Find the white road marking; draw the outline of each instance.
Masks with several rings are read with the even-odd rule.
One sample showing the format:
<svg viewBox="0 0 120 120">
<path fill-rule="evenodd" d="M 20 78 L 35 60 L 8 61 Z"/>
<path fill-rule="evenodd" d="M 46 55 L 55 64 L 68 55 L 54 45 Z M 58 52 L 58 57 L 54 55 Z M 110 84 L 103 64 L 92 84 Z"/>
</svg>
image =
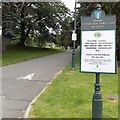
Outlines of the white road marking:
<svg viewBox="0 0 120 120">
<path fill-rule="evenodd" d="M 36 73 L 32 73 L 24 77 L 22 76 L 19 78 L 16 79 L 25 79 L 32 80 L 32 79 L 35 74 Z"/>
</svg>

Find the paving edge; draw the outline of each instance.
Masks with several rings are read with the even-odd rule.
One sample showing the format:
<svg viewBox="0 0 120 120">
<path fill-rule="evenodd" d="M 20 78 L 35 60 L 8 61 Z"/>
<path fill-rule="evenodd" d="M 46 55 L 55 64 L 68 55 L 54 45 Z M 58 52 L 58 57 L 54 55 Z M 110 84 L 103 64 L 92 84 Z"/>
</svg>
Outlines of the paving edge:
<svg viewBox="0 0 120 120">
<path fill-rule="evenodd" d="M 45 91 L 47 88 L 53 81 L 59 74 L 63 71 L 64 68 L 62 68 L 62 70 L 61 70 L 57 73 L 55 75 L 52 80 L 52 81 L 50 81 L 42 91 L 38 94 L 28 106 L 26 110 L 25 111 L 24 117 L 23 117 L 25 120 L 28 119 L 29 114 L 33 103 L 40 97 L 43 92 L 45 92 Z"/>
</svg>

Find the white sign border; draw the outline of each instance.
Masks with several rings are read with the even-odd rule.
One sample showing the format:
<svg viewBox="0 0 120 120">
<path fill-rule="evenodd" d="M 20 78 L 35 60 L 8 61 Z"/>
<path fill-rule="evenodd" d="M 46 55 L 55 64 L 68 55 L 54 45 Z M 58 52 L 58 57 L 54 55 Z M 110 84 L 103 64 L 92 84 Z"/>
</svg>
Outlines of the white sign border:
<svg viewBox="0 0 120 120">
<path fill-rule="evenodd" d="M 81 30 L 81 34 L 80 47 L 81 45 L 80 50 L 80 72 L 83 73 L 94 73 L 107 74 L 116 74 L 117 73 L 116 70 L 116 29 L 109 29 L 107 30 L 108 29 L 104 30 Z M 115 39 L 115 42 L 114 40 L 115 44 L 115 56 L 114 54 L 115 58 L 114 56 L 115 61 L 114 59 L 115 63 L 115 72 L 95 72 L 87 71 L 83 71 L 81 70 L 81 66 L 82 62 L 81 64 L 82 59 L 81 61 L 82 57 L 82 32 L 85 31 L 110 31 L 110 30 L 114 30 L 115 32 L 115 37 L 114 35 Z"/>
</svg>

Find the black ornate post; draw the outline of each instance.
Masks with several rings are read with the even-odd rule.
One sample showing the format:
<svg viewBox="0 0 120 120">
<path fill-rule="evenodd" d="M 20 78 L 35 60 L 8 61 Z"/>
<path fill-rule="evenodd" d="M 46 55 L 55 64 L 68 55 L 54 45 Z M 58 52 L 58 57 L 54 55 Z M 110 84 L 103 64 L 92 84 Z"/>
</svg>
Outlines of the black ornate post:
<svg viewBox="0 0 120 120">
<path fill-rule="evenodd" d="M 94 84 L 95 88 L 95 91 L 93 96 L 92 105 L 92 116 L 93 120 L 101 120 L 102 118 L 102 95 L 100 91 L 100 73 L 96 73 L 96 83 Z"/>
<path fill-rule="evenodd" d="M 76 70 L 75 65 L 75 54 L 76 56 L 75 49 L 75 41 L 77 40 L 73 40 L 73 46 L 72 59 L 72 63 L 71 70 L 74 71 Z M 74 10 L 75 8 L 74 19 L 74 33 L 76 33 L 76 4 L 77 4 L 76 0 L 75 1 L 75 6 Z"/>
</svg>

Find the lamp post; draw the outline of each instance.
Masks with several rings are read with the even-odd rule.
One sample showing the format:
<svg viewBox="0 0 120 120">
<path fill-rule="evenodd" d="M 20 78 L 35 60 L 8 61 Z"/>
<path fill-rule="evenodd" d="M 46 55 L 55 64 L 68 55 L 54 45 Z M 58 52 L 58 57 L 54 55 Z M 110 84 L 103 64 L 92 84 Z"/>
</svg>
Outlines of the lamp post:
<svg viewBox="0 0 120 120">
<path fill-rule="evenodd" d="M 72 34 L 73 47 L 72 58 L 72 63 L 71 70 L 74 71 L 76 70 L 75 65 L 75 54 L 76 56 L 75 47 L 75 41 L 77 40 L 76 27 L 76 12 L 77 2 L 78 4 L 77 0 L 75 0 L 75 6 L 74 10 L 75 8 L 74 17 L 74 30 Z"/>
</svg>

